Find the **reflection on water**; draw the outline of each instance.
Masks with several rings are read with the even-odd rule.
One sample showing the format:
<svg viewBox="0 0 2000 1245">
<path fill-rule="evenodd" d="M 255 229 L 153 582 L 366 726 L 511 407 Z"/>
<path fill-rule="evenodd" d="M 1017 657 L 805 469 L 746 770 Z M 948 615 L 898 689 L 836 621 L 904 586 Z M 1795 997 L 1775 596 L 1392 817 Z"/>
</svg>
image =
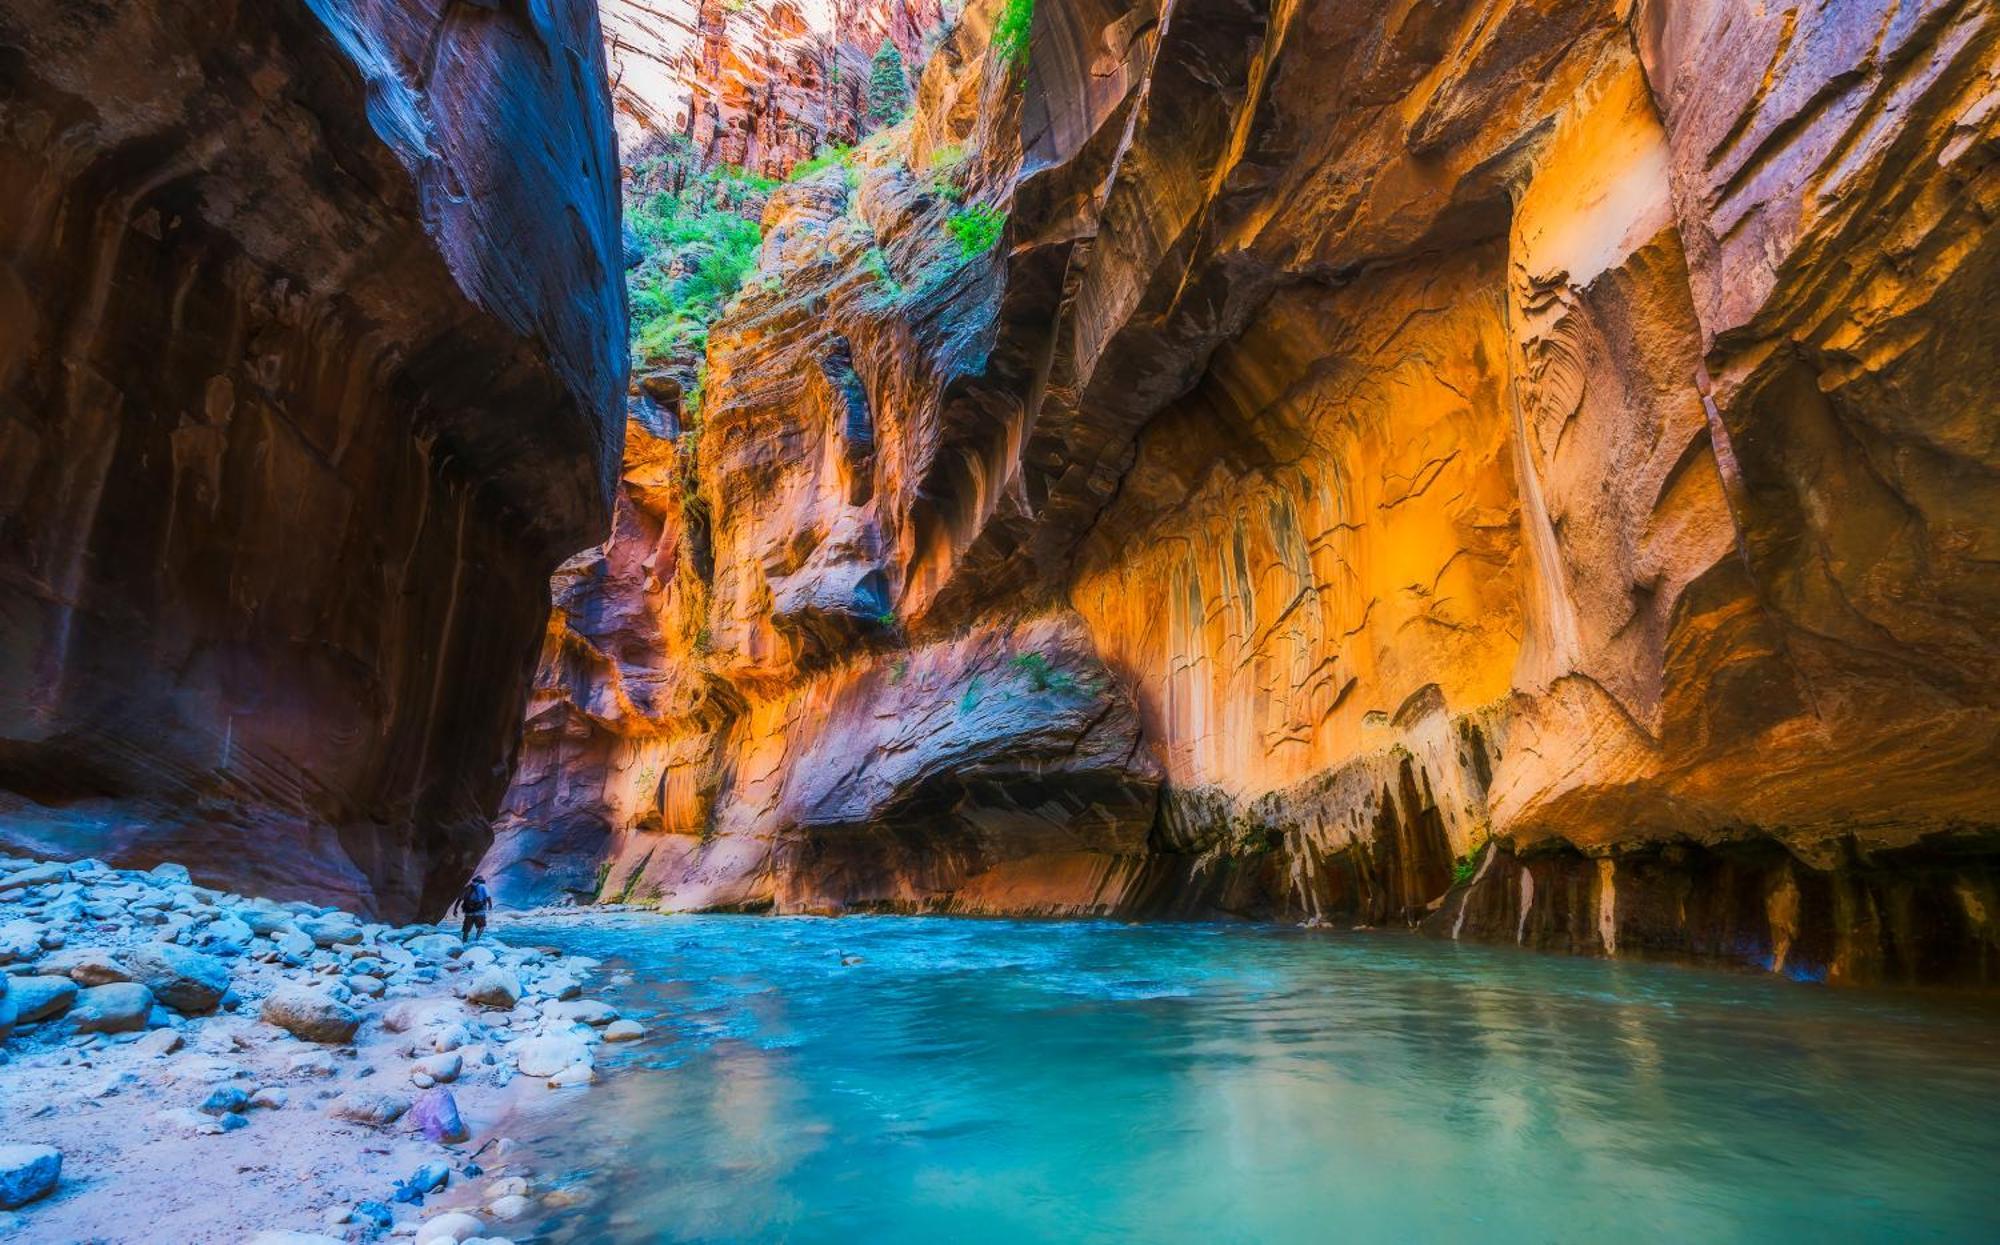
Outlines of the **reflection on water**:
<svg viewBox="0 0 2000 1245">
<path fill-rule="evenodd" d="M 791 1240 L 1277 1242 L 1343 1240 L 1975 1240 L 2000 1233 L 1994 1177 L 2000 1146 L 2000 1014 L 1990 1000 L 1818 990 L 1758 977 L 1468 948 L 1395 935 L 1328 935 L 1243 926 L 611 915 L 508 928 L 509 940 L 553 943 L 632 971 L 637 983 L 606 995 L 652 1030 L 645 1045 L 605 1051 L 603 1083 L 524 1125 L 538 1171 L 580 1175 L 598 1196 L 532 1225 L 544 1239 L 567 1242 Z"/>
</svg>

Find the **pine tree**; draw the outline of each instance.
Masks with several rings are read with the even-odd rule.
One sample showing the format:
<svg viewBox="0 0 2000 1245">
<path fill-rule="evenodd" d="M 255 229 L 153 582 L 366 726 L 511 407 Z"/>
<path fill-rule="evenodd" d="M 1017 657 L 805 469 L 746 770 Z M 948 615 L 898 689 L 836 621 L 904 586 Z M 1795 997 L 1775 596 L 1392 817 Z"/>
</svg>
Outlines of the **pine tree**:
<svg viewBox="0 0 2000 1245">
<path fill-rule="evenodd" d="M 893 40 L 885 40 L 872 59 L 867 97 L 869 118 L 877 125 L 890 124 L 900 118 L 909 102 L 909 92 L 903 61 Z"/>
</svg>

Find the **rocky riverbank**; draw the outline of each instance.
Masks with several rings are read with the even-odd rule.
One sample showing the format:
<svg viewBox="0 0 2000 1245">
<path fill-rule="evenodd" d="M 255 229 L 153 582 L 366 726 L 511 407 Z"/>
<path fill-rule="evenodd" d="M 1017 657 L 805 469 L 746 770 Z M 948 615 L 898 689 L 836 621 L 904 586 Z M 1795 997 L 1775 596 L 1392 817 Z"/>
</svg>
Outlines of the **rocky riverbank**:
<svg viewBox="0 0 2000 1245">
<path fill-rule="evenodd" d="M 522 1167 L 504 1125 L 538 1096 L 591 1084 L 599 1043 L 644 1039 L 644 1029 L 583 992 L 596 962 L 487 938 L 470 945 L 432 925 L 380 925 L 328 906 L 247 898 L 194 885 L 185 868 L 167 863 L 145 873 L 82 862 L 0 859 L 0 1111 L 0 1239 L 292 1243 L 411 1237 L 421 1243 L 507 1240 L 507 1224 L 589 1196 L 587 1189 L 548 1186 Z"/>
</svg>

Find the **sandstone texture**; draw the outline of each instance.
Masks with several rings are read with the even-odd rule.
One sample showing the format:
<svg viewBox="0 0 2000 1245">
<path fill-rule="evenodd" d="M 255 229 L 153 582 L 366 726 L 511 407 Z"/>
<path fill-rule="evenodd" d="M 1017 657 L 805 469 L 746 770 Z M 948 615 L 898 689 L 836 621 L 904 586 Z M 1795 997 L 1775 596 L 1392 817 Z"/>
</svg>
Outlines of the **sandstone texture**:
<svg viewBox="0 0 2000 1245">
<path fill-rule="evenodd" d="M 885 41 L 894 45 L 905 65 L 920 65 L 927 51 L 926 36 L 941 22 L 942 0 L 602 0 L 600 7 L 621 148 L 628 162 L 658 148 L 663 140 L 676 135 L 707 165 L 728 164 L 777 178 L 824 147 L 853 144 L 880 122 L 869 115 L 870 61 Z"/>
<path fill-rule="evenodd" d="M 923 70 L 912 118 L 768 200 L 761 267 L 709 332 L 699 410 L 677 385 L 640 393 L 613 539 L 560 577 L 520 768 L 490 865 L 510 902 L 598 896 L 683 907 L 1239 914 L 1341 924 L 1421 923 L 1434 933 L 1587 951 L 1713 957 L 1813 978 L 1990 981 L 2000 972 L 2000 570 L 2000 411 L 1983 377 L 1998 348 L 2000 15 L 1983 3 L 1486 0 L 1471 5 L 1124 3 L 1038 4 L 1021 54 L 991 46 L 999 4 L 972 4 Z M 1005 215 L 990 250 L 960 244 L 970 209 Z"/>
<path fill-rule="evenodd" d="M 552 567 L 601 533 L 620 448 L 625 361 L 616 174 L 608 87 L 594 6 L 347 2 L 288 4 L 162 0 L 103 6 L 24 0 L 0 11 L 0 177 L 10 189 L 0 222 L 0 710 L 0 842 L 35 854 L 143 865 L 174 856 L 204 879 L 406 917 L 442 907 L 481 852 L 505 780 Z"/>
</svg>

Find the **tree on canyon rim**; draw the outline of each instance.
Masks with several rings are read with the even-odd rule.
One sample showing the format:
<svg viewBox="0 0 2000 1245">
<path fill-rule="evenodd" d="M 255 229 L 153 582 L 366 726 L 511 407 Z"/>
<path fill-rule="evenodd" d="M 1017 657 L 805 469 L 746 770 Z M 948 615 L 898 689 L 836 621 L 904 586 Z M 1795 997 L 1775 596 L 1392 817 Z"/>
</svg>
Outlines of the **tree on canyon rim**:
<svg viewBox="0 0 2000 1245">
<path fill-rule="evenodd" d="M 868 91 L 868 117 L 880 126 L 890 124 L 901 118 L 909 102 L 909 93 L 903 60 L 893 40 L 885 40 L 872 59 Z"/>
</svg>

